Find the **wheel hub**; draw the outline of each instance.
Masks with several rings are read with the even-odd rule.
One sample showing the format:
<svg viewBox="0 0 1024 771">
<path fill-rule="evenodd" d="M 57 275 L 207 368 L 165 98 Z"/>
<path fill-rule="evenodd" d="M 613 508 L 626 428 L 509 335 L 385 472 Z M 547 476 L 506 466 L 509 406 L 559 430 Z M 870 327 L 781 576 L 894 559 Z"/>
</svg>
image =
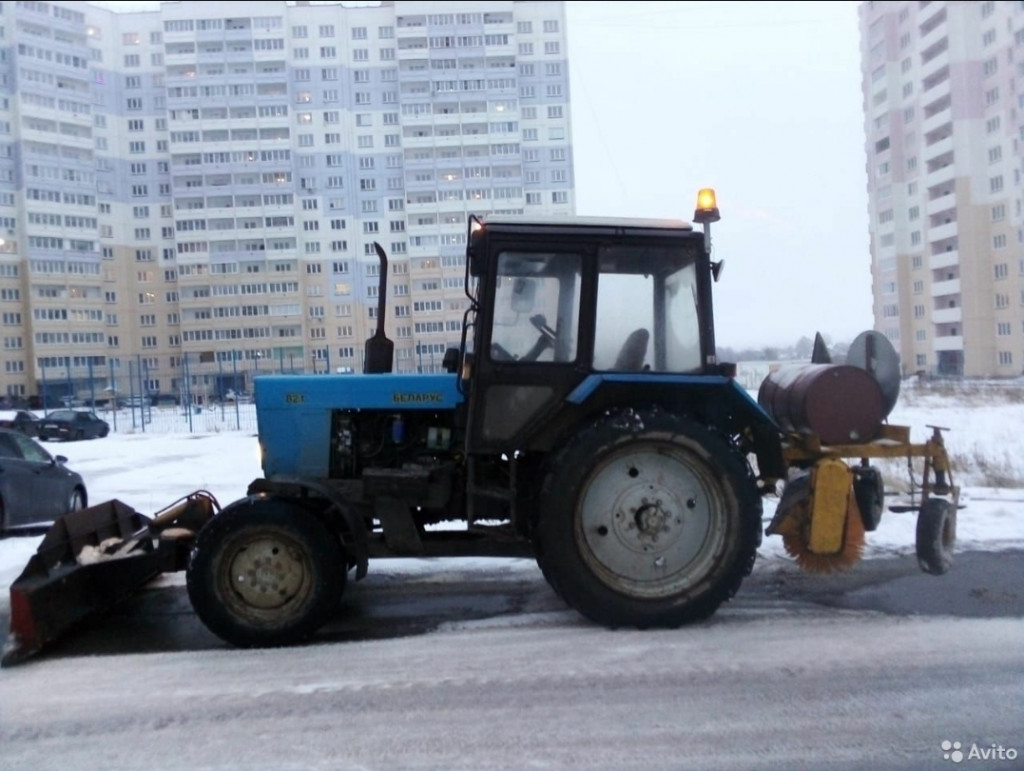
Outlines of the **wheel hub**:
<svg viewBox="0 0 1024 771">
<path fill-rule="evenodd" d="M 661 499 L 650 502 L 644 497 L 640 507 L 632 510 L 633 516 L 638 532 L 638 538 L 647 538 L 656 542 L 660 534 L 671 532 L 671 514 L 663 509 Z"/>
<path fill-rule="evenodd" d="M 702 474 L 681 454 L 646 448 L 624 453 L 595 471 L 581 500 L 579 516 L 580 533 L 600 575 L 613 586 L 628 586 L 630 592 L 658 596 L 680 590 L 701 574 L 704 562 L 711 558 L 718 535 L 713 512 L 721 504 L 711 494 Z"/>
<path fill-rule="evenodd" d="M 613 526 L 607 534 L 618 542 L 618 547 L 627 549 L 630 553 L 652 555 L 671 550 L 683 531 L 684 521 L 682 515 L 674 513 L 681 508 L 672 492 L 651 484 L 650 480 L 637 478 L 636 483 L 621 491 L 614 504 Z M 597 532 L 602 537 L 600 526 Z"/>
<path fill-rule="evenodd" d="M 231 562 L 230 576 L 233 590 L 248 604 L 260 608 L 272 608 L 281 606 L 297 595 L 303 586 L 306 570 L 300 555 L 276 539 L 263 539 L 251 542 L 239 550 Z"/>
</svg>

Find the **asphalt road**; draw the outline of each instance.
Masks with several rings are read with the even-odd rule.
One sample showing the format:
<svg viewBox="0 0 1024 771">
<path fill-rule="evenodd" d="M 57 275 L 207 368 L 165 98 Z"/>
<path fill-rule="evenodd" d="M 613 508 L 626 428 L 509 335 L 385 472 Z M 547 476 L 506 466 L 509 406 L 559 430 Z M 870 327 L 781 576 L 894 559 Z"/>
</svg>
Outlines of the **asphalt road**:
<svg viewBox="0 0 1024 771">
<path fill-rule="evenodd" d="M 304 648 L 266 651 L 232 650 L 208 633 L 193 616 L 180 581 L 164 581 L 25 664 L 0 672 L 0 769 L 394 769 L 588 768 L 905 769 L 953 768 L 952 752 L 963 752 L 965 768 L 1021 769 L 1024 750 L 1024 553 L 958 553 L 953 572 L 941 577 L 922 575 L 911 557 L 865 561 L 849 574 L 810 577 L 787 567 L 762 566 L 731 602 L 705 623 L 672 631 L 610 631 L 585 623 L 550 591 L 536 570 L 523 561 L 495 561 L 454 571 L 440 560 L 415 572 L 377 571 L 348 592 L 341 617 Z"/>
</svg>

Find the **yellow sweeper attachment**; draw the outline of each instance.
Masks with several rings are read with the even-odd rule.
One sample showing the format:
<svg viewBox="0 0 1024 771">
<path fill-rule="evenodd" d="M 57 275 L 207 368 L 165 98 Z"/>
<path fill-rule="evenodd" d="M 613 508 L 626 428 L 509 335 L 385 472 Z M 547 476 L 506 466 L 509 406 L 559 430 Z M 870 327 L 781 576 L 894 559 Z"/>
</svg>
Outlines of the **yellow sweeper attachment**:
<svg viewBox="0 0 1024 771">
<path fill-rule="evenodd" d="M 798 470 L 786 483 L 774 517 L 765 533 L 782 535 L 785 550 L 803 568 L 811 572 L 828 572 L 847 569 L 860 561 L 865 541 L 865 534 L 878 526 L 884 506 L 884 494 L 880 471 L 868 464 L 872 458 L 906 458 L 911 480 L 911 502 L 889 506 L 890 511 L 917 512 L 916 553 L 922 570 L 937 575 L 949 570 L 955 538 L 956 511 L 959 505 L 959 488 L 953 484 L 951 466 L 941 432 L 946 429 L 932 425 L 932 437 L 923 444 L 912 444 L 908 427 L 885 425 L 875 440 L 867 444 L 822 445 L 816 436 L 803 434 L 789 436 L 783 450 L 787 465 Z M 923 460 L 923 472 L 919 483 L 913 476 L 914 460 Z M 860 458 L 860 465 L 851 468 L 843 458 Z"/>
<path fill-rule="evenodd" d="M 782 457 L 789 472 L 774 518 L 765 533 L 781 535 L 786 552 L 809 572 L 828 572 L 850 568 L 861 559 L 866 533 L 876 529 L 884 507 L 884 487 L 880 471 L 869 463 L 872 458 L 906 458 L 911 480 L 911 503 L 888 507 L 892 511 L 918 511 L 916 550 L 921 569 L 934 574 L 944 573 L 950 566 L 959 496 L 958 488 L 952 483 L 951 466 L 939 426 L 925 444 L 911 444 L 909 428 L 884 423 L 898 399 L 900 380 L 899 357 L 884 335 L 870 330 L 859 335 L 850 346 L 844 365 L 832 363 L 820 334 L 816 339 L 811 364 L 788 365 L 770 373 L 761 384 L 757 402 L 775 419 L 783 433 Z M 923 460 L 923 472 L 919 486 L 914 479 L 913 462 Z M 849 466 L 846 459 L 859 459 L 859 465 Z"/>
<path fill-rule="evenodd" d="M 865 528 L 853 489 L 853 473 L 843 461 L 833 458 L 822 458 L 807 472 L 802 472 L 788 483 L 773 520 L 766 533 L 781 535 L 786 552 L 795 559 L 800 567 L 810 572 L 824 573 L 851 568 L 861 559 L 865 538 Z"/>
</svg>

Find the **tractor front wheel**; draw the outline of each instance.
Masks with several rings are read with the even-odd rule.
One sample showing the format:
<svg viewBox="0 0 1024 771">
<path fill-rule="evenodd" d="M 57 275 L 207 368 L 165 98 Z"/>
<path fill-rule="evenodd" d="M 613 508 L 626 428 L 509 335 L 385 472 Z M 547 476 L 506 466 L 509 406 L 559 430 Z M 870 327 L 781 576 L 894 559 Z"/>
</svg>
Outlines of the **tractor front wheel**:
<svg viewBox="0 0 1024 771">
<path fill-rule="evenodd" d="M 320 520 L 306 510 L 283 501 L 259 500 L 242 502 L 219 513 L 200 531 L 187 570 L 187 589 L 194 609 L 207 628 L 226 641 L 240 647 L 265 647 L 292 644 L 306 639 L 327 621 L 336 608 L 346 581 L 346 562 L 338 540 Z"/>
<path fill-rule="evenodd" d="M 613 414 L 597 420 L 556 455 L 543 487 L 534 537 L 541 567 L 550 584 L 567 603 L 592 620 L 608 626 L 671 627 L 706 618 L 733 595 L 753 565 L 761 527 L 760 500 L 744 458 L 730 443 L 697 423 L 677 416 L 655 412 Z"/>
</svg>

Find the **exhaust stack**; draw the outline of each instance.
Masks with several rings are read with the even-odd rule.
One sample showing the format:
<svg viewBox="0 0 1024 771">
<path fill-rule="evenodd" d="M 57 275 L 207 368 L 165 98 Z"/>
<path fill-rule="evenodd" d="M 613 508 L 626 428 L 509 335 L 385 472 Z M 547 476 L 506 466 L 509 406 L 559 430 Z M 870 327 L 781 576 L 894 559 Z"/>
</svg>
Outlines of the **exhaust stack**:
<svg viewBox="0 0 1024 771">
<path fill-rule="evenodd" d="M 393 355 L 394 345 L 392 341 L 385 336 L 386 291 L 388 268 L 388 260 L 386 254 L 378 242 L 374 242 L 374 248 L 380 262 L 380 268 L 376 333 L 366 341 L 363 372 L 367 374 L 378 373 L 391 373 L 393 366 Z"/>
</svg>

